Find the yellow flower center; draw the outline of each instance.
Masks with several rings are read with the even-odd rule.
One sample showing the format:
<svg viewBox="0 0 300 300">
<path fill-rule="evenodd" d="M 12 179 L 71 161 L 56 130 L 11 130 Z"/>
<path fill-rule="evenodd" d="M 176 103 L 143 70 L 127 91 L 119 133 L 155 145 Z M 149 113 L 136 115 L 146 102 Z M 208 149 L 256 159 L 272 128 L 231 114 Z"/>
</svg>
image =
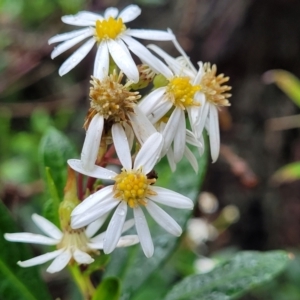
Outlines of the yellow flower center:
<svg viewBox="0 0 300 300">
<path fill-rule="evenodd" d="M 202 78 L 200 83 L 202 90 L 206 97 L 206 100 L 213 104 L 217 106 L 230 106 L 228 99 L 232 95 L 226 92 L 231 90 L 231 87 L 223 84 L 228 81 L 230 77 L 224 77 L 224 74 L 216 75 L 217 69 L 216 65 L 210 65 L 210 63 L 205 63 L 203 67 L 205 73 Z"/>
<path fill-rule="evenodd" d="M 122 199 L 122 200 L 127 202 L 128 205 L 132 208 L 136 207 L 140 205 L 146 206 L 147 202 L 146 195 L 155 195 L 156 193 L 150 189 L 149 190 L 149 185 L 155 182 L 156 180 L 155 178 L 149 179 L 147 177 L 141 170 L 133 170 L 127 171 L 123 169 L 121 173 L 114 178 L 115 182 L 114 189 L 115 195 L 114 193 L 114 198 Z"/>
<path fill-rule="evenodd" d="M 117 122 L 128 121 L 127 113 L 132 112 L 137 101 L 141 97 L 139 92 L 132 92 L 128 89 L 130 89 L 131 82 L 127 82 L 124 86 L 121 82 L 123 77 L 123 73 L 117 74 L 115 70 L 114 72 L 107 77 L 101 81 L 93 76 L 91 82 L 92 86 L 90 89 L 90 105 L 91 107 L 83 127 L 87 129 L 90 122 L 94 115 L 98 113 L 104 117 L 108 122 L 116 123 Z"/>
<path fill-rule="evenodd" d="M 194 101 L 194 97 L 195 93 L 201 89 L 199 85 L 193 85 L 190 83 L 190 79 L 187 77 L 175 77 L 170 80 L 170 81 L 167 86 L 167 92 L 171 101 L 172 101 L 175 106 L 179 107 L 184 110 L 188 107 L 191 106 L 196 105 L 200 105 Z"/>
<path fill-rule="evenodd" d="M 123 22 L 121 18 L 115 19 L 111 17 L 110 16 L 108 20 L 105 19 L 101 21 L 99 20 L 96 21 L 95 36 L 97 42 L 101 42 L 101 40 L 106 39 L 116 39 L 119 34 L 126 30 L 126 27 Z"/>
</svg>

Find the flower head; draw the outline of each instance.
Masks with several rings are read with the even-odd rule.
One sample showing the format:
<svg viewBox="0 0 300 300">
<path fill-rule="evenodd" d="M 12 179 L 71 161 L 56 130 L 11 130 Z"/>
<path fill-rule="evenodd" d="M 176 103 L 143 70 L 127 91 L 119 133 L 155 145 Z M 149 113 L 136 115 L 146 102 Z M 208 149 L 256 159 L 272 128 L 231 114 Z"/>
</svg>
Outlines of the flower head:
<svg viewBox="0 0 300 300">
<path fill-rule="evenodd" d="M 131 37 L 153 40 L 172 40 L 174 37 L 172 33 L 156 30 L 145 30 L 131 29 L 127 28 L 126 23 L 130 22 L 140 15 L 141 9 L 136 5 L 129 5 L 123 9 L 120 14 L 117 8 L 111 7 L 106 9 L 103 16 L 99 14 L 83 11 L 75 15 L 62 16 L 62 21 L 67 24 L 86 27 L 82 29 L 54 36 L 49 40 L 49 44 L 61 42 L 52 52 L 51 57 L 54 58 L 69 49 L 83 40 L 89 38 L 86 42 L 67 59 L 59 69 L 59 74 L 62 76 L 67 73 L 77 65 L 87 54 L 96 43 L 98 48 L 94 65 L 94 70 L 93 75 L 101 80 L 108 75 L 109 65 L 109 56 L 111 56 L 115 64 L 125 73 L 128 78 L 134 82 L 138 82 L 139 78 L 139 72 L 128 50 L 129 49 L 143 61 L 157 60 L 143 45 Z"/>
<path fill-rule="evenodd" d="M 161 134 L 156 132 L 147 139 L 132 162 L 129 146 L 121 148 L 116 147 L 117 154 L 123 166 L 121 173 L 119 174 L 96 165 L 91 171 L 86 171 L 82 166 L 82 161 L 72 159 L 68 161 L 69 165 L 75 170 L 86 175 L 96 178 L 115 180 L 114 184 L 106 187 L 93 194 L 76 207 L 72 214 L 72 220 L 71 224 L 73 228 L 79 228 L 86 225 L 117 207 L 108 226 L 104 243 L 104 252 L 109 253 L 114 250 L 121 233 L 122 228 L 127 214 L 128 206 L 133 209 L 136 230 L 143 250 L 147 257 L 152 257 L 154 250 L 153 243 L 143 210 L 144 207 L 157 223 L 170 233 L 177 236 L 181 234 L 182 230 L 175 220 L 156 204 L 156 202 L 169 206 L 184 209 L 193 209 L 193 203 L 190 199 L 177 193 L 164 188 L 153 186 L 156 180 L 150 174 L 160 155 L 163 143 L 163 139 Z"/>
<path fill-rule="evenodd" d="M 75 261 L 79 264 L 91 264 L 94 260 L 90 254 L 99 254 L 98 249 L 103 249 L 104 232 L 95 236 L 94 235 L 103 224 L 107 216 L 107 214 L 87 226 L 87 228 L 72 229 L 71 227 L 66 228 L 62 231 L 59 229 L 52 223 L 43 217 L 33 213 L 32 218 L 35 223 L 47 236 L 30 233 L 6 233 L 4 236 L 6 240 L 16 242 L 31 243 L 47 245 L 56 245 L 57 250 L 41 255 L 25 261 L 19 261 L 18 264 L 22 267 L 28 267 L 41 264 L 53 259 L 53 261 L 47 269 L 47 272 L 52 273 L 61 271 L 67 264 Z M 128 235 L 120 238 L 117 244 L 117 247 L 129 246 L 138 243 L 138 239 L 136 235 Z M 122 229 L 123 232 L 133 226 L 133 220 L 129 220 L 124 225 Z"/>
</svg>

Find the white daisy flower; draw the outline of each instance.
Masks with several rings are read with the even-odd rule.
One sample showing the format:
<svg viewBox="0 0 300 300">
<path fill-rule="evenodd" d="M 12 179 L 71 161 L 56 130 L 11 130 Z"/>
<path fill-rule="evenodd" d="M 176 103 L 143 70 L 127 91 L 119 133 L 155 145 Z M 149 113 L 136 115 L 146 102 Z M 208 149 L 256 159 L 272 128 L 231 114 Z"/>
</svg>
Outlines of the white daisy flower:
<svg viewBox="0 0 300 300">
<path fill-rule="evenodd" d="M 33 214 L 32 219 L 37 226 L 46 234 L 46 236 L 32 233 L 8 233 L 4 234 L 5 239 L 9 241 L 16 242 L 30 243 L 46 245 L 56 245 L 57 250 L 50 252 L 41 255 L 25 261 L 19 261 L 18 265 L 22 267 L 28 267 L 42 264 L 50 260 L 54 259 L 53 261 L 47 269 L 47 272 L 52 273 L 59 272 L 70 262 L 74 260 L 79 264 L 91 264 L 94 260 L 90 255 L 91 253 L 95 254 L 99 254 L 98 249 L 103 249 L 103 244 L 105 232 L 102 233 L 95 236 L 94 235 L 103 224 L 107 216 L 106 214 L 85 228 L 63 230 L 63 232 L 52 223 L 40 215 Z M 117 242 L 117 247 L 123 247 L 133 245 L 139 242 L 137 235 L 127 235 L 120 238 Z M 127 230 L 133 226 L 134 220 L 130 220 L 125 223 L 121 230 L 123 232 Z"/>
<path fill-rule="evenodd" d="M 136 5 L 129 5 L 123 9 L 119 14 L 118 8 L 110 7 L 106 9 L 103 16 L 92 12 L 82 11 L 75 15 L 62 16 L 62 21 L 67 24 L 85 27 L 85 28 L 66 33 L 60 34 L 53 37 L 49 40 L 49 44 L 61 42 L 52 52 L 51 58 L 54 58 L 72 47 L 87 38 L 90 38 L 65 61 L 58 71 L 61 76 L 67 73 L 72 69 L 85 57 L 96 43 L 98 48 L 95 60 L 93 75 L 101 80 L 107 76 L 109 68 L 109 54 L 118 67 L 125 73 L 128 78 L 134 82 L 138 82 L 139 76 L 137 68 L 128 50 L 129 49 L 142 60 L 146 61 L 150 58 L 154 57 L 142 44 L 133 39 L 133 37 L 137 38 L 160 41 L 166 41 L 171 40 L 175 37 L 172 33 L 156 30 L 132 29 L 127 28 L 125 24 L 137 18 L 141 14 L 141 9 Z"/>
<path fill-rule="evenodd" d="M 116 147 L 120 146 L 121 148 L 128 143 L 132 145 L 134 136 L 133 131 L 141 144 L 152 134 L 157 131 L 147 119 L 145 115 L 140 111 L 136 105 L 137 100 L 141 97 L 138 92 L 130 92 L 130 82 L 124 85 L 121 82 L 124 74 L 120 73 L 119 75 L 115 72 L 102 80 L 92 77 L 90 92 L 90 107 L 84 126 L 86 130 L 86 135 L 81 154 L 81 159 L 83 167 L 87 170 L 91 170 L 97 160 L 101 139 L 104 144 L 102 149 L 106 150 L 106 145 L 112 141 L 105 142 L 105 138 L 111 140 L 110 135 L 110 131 L 114 143 Z M 116 138 L 120 142 L 116 144 Z M 121 139 L 118 137 L 121 133 Z M 105 153 L 101 150 L 101 154 Z M 124 138 L 124 132 L 126 138 Z"/>
<path fill-rule="evenodd" d="M 166 105 L 166 96 L 170 97 L 169 93 L 173 92 L 176 100 L 176 96 L 186 105 L 186 101 L 180 94 L 187 95 L 189 91 L 192 91 L 191 86 L 200 88 L 191 96 L 194 96 L 193 102 L 186 108 L 188 112 L 191 126 L 194 133 L 199 140 L 202 140 L 202 133 L 205 126 L 207 130 L 210 140 L 211 157 L 214 162 L 218 159 L 220 147 L 220 139 L 218 115 L 218 108 L 230 105 L 228 98 L 232 95 L 227 93 L 232 87 L 223 84 L 229 80 L 229 77 L 224 77 L 224 74 L 215 75 L 217 70 L 216 65 L 211 66 L 209 63 L 198 62 L 199 70 L 197 71 L 175 39 L 174 43 L 184 56 L 179 59 L 175 59 L 158 47 L 154 45 L 147 46 L 163 58 L 175 74 L 183 74 L 183 77 L 177 77 L 176 85 L 172 88 L 169 82 L 166 92 L 168 94 L 163 94 L 160 99 L 156 99 L 156 104 L 159 109 L 154 108 L 154 115 L 161 111 L 161 107 Z M 155 102 L 153 94 L 148 95 L 147 102 L 141 105 L 148 107 L 150 106 L 148 102 Z M 190 80 L 186 79 L 185 84 L 183 84 L 183 78 L 189 78 Z M 177 134 L 175 134 L 174 141 Z"/>
<path fill-rule="evenodd" d="M 158 203 L 181 209 L 193 209 L 193 203 L 190 199 L 180 194 L 161 187 L 152 186 L 156 179 L 150 176 L 152 170 L 160 155 L 163 143 L 163 139 L 161 134 L 156 132 L 150 136 L 142 146 L 133 163 L 131 157 L 129 146 L 122 149 L 116 147 L 117 154 L 123 166 L 123 168 L 120 174 L 114 172 L 98 166 L 94 166 L 93 170 L 87 172 L 82 166 L 81 161 L 72 159 L 68 160 L 68 164 L 75 170 L 86 175 L 96 178 L 114 180 L 116 184 L 107 186 L 93 194 L 86 199 L 73 210 L 71 224 L 72 228 L 79 228 L 86 225 L 117 207 L 108 226 L 103 247 L 105 253 L 109 253 L 113 251 L 118 242 L 127 212 L 128 206 L 133 209 L 136 230 L 143 250 L 147 257 L 151 257 L 154 251 L 154 247 L 145 216 L 142 209 L 143 206 L 158 224 L 171 234 L 178 236 L 182 234 L 182 229 L 174 219 L 155 203 Z"/>
</svg>

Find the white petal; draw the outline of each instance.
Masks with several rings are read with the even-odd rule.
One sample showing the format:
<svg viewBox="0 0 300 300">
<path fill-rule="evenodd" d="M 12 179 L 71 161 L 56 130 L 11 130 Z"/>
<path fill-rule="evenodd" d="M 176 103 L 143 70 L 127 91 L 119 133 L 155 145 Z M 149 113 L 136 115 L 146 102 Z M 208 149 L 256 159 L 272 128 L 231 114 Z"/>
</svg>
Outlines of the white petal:
<svg viewBox="0 0 300 300">
<path fill-rule="evenodd" d="M 104 18 L 107 19 L 110 17 L 115 18 L 116 18 L 119 12 L 120 11 L 116 8 L 114 7 L 110 7 L 106 9 L 104 13 Z"/>
<path fill-rule="evenodd" d="M 217 108 L 213 105 L 210 105 L 209 124 L 209 135 L 211 155 L 213 161 L 214 163 L 217 159 L 219 155 L 220 145 L 220 136 L 219 127 L 218 112 Z"/>
<path fill-rule="evenodd" d="M 123 50 L 122 46 L 120 46 L 118 42 L 114 40 L 111 39 L 107 41 L 107 46 L 108 44 L 109 51 L 114 61 L 117 65 L 124 73 L 129 79 L 136 83 L 138 82 L 139 78 L 139 73 L 135 64 L 135 63 L 132 58 L 128 53 Z"/>
<path fill-rule="evenodd" d="M 127 236 L 120 237 L 120 238 L 118 242 L 116 247 L 126 247 L 131 246 L 135 244 L 139 243 L 139 239 L 137 235 L 125 235 Z"/>
<path fill-rule="evenodd" d="M 72 256 L 71 252 L 67 248 L 67 250 L 58 255 L 53 261 L 47 269 L 46 271 L 50 273 L 55 273 L 61 271 L 69 262 Z"/>
<path fill-rule="evenodd" d="M 126 232 L 128 230 L 133 227 L 135 223 L 134 220 L 135 219 L 129 219 L 131 220 L 127 220 L 124 224 L 122 229 L 122 233 Z"/>
<path fill-rule="evenodd" d="M 94 178 L 105 179 L 110 179 L 114 178 L 117 174 L 116 173 L 112 171 L 99 166 L 94 165 L 93 169 L 89 171 L 88 171 L 83 167 L 82 162 L 81 160 L 75 159 L 70 159 L 67 161 L 70 167 L 76 171 L 83 174 Z"/>
<path fill-rule="evenodd" d="M 128 29 L 127 32 L 127 34 L 135 37 L 138 38 L 150 40 L 161 41 L 169 41 L 174 39 L 175 38 L 174 35 L 168 32 L 159 30 L 155 30 L 137 29 Z"/>
<path fill-rule="evenodd" d="M 174 137 L 174 157 L 175 163 L 178 163 L 182 158 L 184 153 L 186 141 L 186 131 L 185 116 L 184 111 L 181 110 L 180 118 L 178 123 L 177 125 L 177 129 L 176 133 Z"/>
<path fill-rule="evenodd" d="M 198 173 L 198 163 L 196 158 L 192 152 L 188 147 L 185 147 L 185 151 L 184 154 L 185 156 L 188 160 L 192 166 L 195 172 Z"/>
<path fill-rule="evenodd" d="M 73 256 L 75 260 L 78 264 L 89 264 L 93 262 L 94 260 L 90 255 L 85 252 L 82 251 L 78 249 L 76 249 L 73 254 Z"/>
<path fill-rule="evenodd" d="M 164 144 L 162 152 L 163 153 L 165 154 L 168 150 L 172 143 L 174 139 L 174 137 L 177 131 L 179 122 L 181 117 L 181 109 L 176 107 L 174 111 L 172 112 L 171 116 L 168 121 L 163 133 L 164 140 Z"/>
<path fill-rule="evenodd" d="M 80 204 L 76 206 L 74 210 L 72 211 L 71 216 L 73 216 L 84 213 L 91 208 L 100 202 L 113 198 L 113 186 L 107 186 L 92 194 L 88 197 L 83 200 Z"/>
<path fill-rule="evenodd" d="M 29 267 L 42 264 L 56 257 L 61 254 L 64 250 L 65 249 L 61 249 L 41 255 L 25 261 L 18 261 L 17 264 L 22 267 Z"/>
<path fill-rule="evenodd" d="M 92 249 L 103 249 L 104 235 L 103 238 L 99 241 L 98 241 L 87 243 L 88 247 Z"/>
<path fill-rule="evenodd" d="M 109 254 L 110 253 L 115 249 L 121 235 L 123 226 L 124 224 L 127 213 L 127 203 L 124 201 L 122 201 L 117 208 L 114 213 L 108 226 L 105 237 L 104 241 L 104 245 L 103 249 L 105 254 Z"/>
<path fill-rule="evenodd" d="M 131 21 L 137 18 L 141 13 L 141 9 L 136 5 L 130 5 L 126 7 L 120 12 L 120 13 L 118 17 L 121 18 L 124 23 L 130 22 Z"/>
<path fill-rule="evenodd" d="M 88 225 L 85 231 L 86 236 L 89 238 L 91 238 L 99 229 L 104 223 L 106 220 L 108 216 L 108 213 L 107 213 Z"/>
<path fill-rule="evenodd" d="M 108 199 L 99 203 L 89 210 L 81 214 L 76 215 L 72 217 L 71 224 L 72 228 L 77 229 L 83 227 L 92 222 L 103 215 L 109 212 L 113 209 L 118 205 L 120 201 L 118 199 L 112 198 L 114 199 Z"/>
<path fill-rule="evenodd" d="M 162 134 L 156 132 L 149 137 L 142 146 L 135 159 L 134 164 L 134 169 L 136 170 L 140 168 L 142 168 L 143 172 L 147 174 L 153 169 L 156 163 L 160 157 L 160 153 L 163 145 L 163 139 Z"/>
<path fill-rule="evenodd" d="M 121 124 L 117 123 L 118 124 L 113 124 L 112 129 L 112 136 L 116 152 L 121 163 L 126 170 L 131 170 L 132 168 L 132 163 L 131 154 L 130 152 L 128 140 L 124 130 Z"/>
<path fill-rule="evenodd" d="M 203 62 L 202 64 L 202 62 L 198 62 L 199 68 L 199 69 L 193 83 L 193 85 L 195 85 L 199 84 L 204 74 Z"/>
<path fill-rule="evenodd" d="M 138 103 L 139 107 L 145 115 L 149 115 L 154 109 L 157 104 L 161 101 L 163 96 L 166 91 L 166 89 L 165 87 L 161 87 L 157 89 L 156 89 L 145 97 L 143 98 L 141 102 Z"/>
<path fill-rule="evenodd" d="M 96 56 L 94 64 L 93 76 L 99 79 L 100 81 L 107 77 L 109 68 L 109 55 L 108 48 L 106 42 L 107 41 L 102 41 L 99 45 L 98 47 Z"/>
<path fill-rule="evenodd" d="M 132 127 L 138 140 L 140 144 L 143 144 L 152 134 L 156 132 L 156 130 L 152 124 L 142 111 L 140 110 L 138 106 L 135 106 L 134 111 L 134 113 L 128 113 L 128 118 L 129 116 L 132 126 Z"/>
<path fill-rule="evenodd" d="M 95 42 L 94 38 L 91 38 L 84 44 L 73 53 L 62 65 L 59 70 L 59 75 L 62 76 L 69 72 L 72 69 L 83 59 L 92 48 L 94 46 Z"/>
<path fill-rule="evenodd" d="M 170 147 L 166 154 L 168 162 L 170 166 L 172 172 L 175 172 L 176 170 L 176 164 L 174 160 L 174 153 L 172 147 Z"/>
<path fill-rule="evenodd" d="M 193 132 L 187 129 L 186 132 L 186 143 L 187 143 L 194 146 L 199 147 L 203 147 L 202 143 L 198 140 L 197 141 L 196 137 Z"/>
<path fill-rule="evenodd" d="M 73 31 L 60 34 L 54 36 L 48 40 L 48 43 L 49 45 L 54 43 L 61 42 L 68 40 L 70 40 L 76 37 L 83 35 L 83 37 L 86 33 L 90 33 L 90 31 L 92 36 L 93 32 L 91 29 L 92 28 L 85 28 L 83 29 L 75 30 Z"/>
<path fill-rule="evenodd" d="M 201 114 L 200 116 L 199 123 L 193 128 L 196 135 L 198 139 L 202 134 L 209 111 L 210 104 L 207 101 L 203 106 L 201 110 Z"/>
<path fill-rule="evenodd" d="M 173 75 L 170 69 L 156 57 L 143 45 L 129 36 L 127 31 L 121 36 L 120 36 L 122 40 L 123 40 L 127 43 L 130 50 L 136 55 L 146 64 L 150 66 L 152 70 L 158 74 L 160 73 L 166 77 L 167 78 L 169 78 L 173 76 Z"/>
<path fill-rule="evenodd" d="M 45 218 L 36 214 L 34 214 L 33 213 L 32 218 L 34 222 L 44 233 L 53 238 L 57 240 L 59 240 L 62 238 L 63 234 L 59 228 L 51 222 Z"/>
<path fill-rule="evenodd" d="M 168 206 L 173 207 L 180 209 L 193 209 L 194 205 L 193 201 L 187 197 L 184 196 L 176 192 L 160 187 L 155 186 L 151 186 L 151 190 L 152 190 L 158 194 L 153 196 L 152 195 L 147 197 L 154 201 Z"/>
<path fill-rule="evenodd" d="M 128 124 L 129 123 L 125 123 L 123 124 L 125 131 L 128 141 L 130 151 L 131 150 L 133 145 L 134 139 L 135 138 L 133 130 Z"/>
<path fill-rule="evenodd" d="M 86 132 L 86 134 L 84 142 L 81 153 L 81 160 L 82 166 L 86 171 L 90 171 L 94 168 L 98 153 L 104 125 L 104 117 L 97 113 L 92 119 Z"/>
<path fill-rule="evenodd" d="M 91 28 L 87 28 L 90 30 L 87 30 L 85 29 L 84 33 L 80 34 L 80 35 L 66 41 L 60 44 L 56 47 L 54 49 L 51 54 L 51 58 L 53 59 L 62 53 L 66 51 L 86 38 L 91 36 L 93 35 L 93 31 Z"/>
<path fill-rule="evenodd" d="M 64 23 L 66 24 L 78 26 L 95 26 L 95 21 L 98 20 L 103 20 L 103 17 L 100 15 L 90 12 L 85 11 L 81 11 L 75 15 L 68 15 L 64 16 L 61 18 Z"/>
<path fill-rule="evenodd" d="M 38 244 L 51 245 L 55 245 L 59 243 L 61 241 L 59 240 L 47 237 L 42 235 L 30 233 L 22 232 L 24 233 L 8 233 L 4 234 L 5 239 L 9 241 L 17 242 L 30 243 Z"/>
<path fill-rule="evenodd" d="M 153 111 L 152 111 L 150 115 L 148 115 L 150 121 L 154 124 L 160 120 L 163 116 L 165 116 L 172 107 L 173 105 L 173 103 L 167 99 L 167 96 L 165 96 L 158 104 Z"/>
<path fill-rule="evenodd" d="M 168 214 L 162 209 L 157 205 L 151 201 L 149 201 L 145 207 L 154 220 L 163 228 L 168 232 L 176 236 L 180 236 L 182 232 L 182 230 L 178 223 Z"/>
<path fill-rule="evenodd" d="M 153 243 L 149 229 L 145 216 L 141 208 L 137 207 L 133 209 L 135 222 L 136 224 L 136 228 L 137 232 L 140 242 L 142 248 L 146 257 L 152 257 L 154 252 L 154 248 Z"/>
</svg>

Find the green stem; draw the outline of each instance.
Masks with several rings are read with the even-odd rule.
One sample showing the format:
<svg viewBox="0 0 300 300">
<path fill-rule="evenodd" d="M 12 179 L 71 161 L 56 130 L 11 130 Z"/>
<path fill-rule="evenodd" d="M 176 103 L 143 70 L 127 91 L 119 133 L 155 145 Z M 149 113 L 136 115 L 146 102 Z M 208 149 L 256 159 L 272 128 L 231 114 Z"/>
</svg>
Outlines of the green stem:
<svg viewBox="0 0 300 300">
<path fill-rule="evenodd" d="M 69 269 L 77 285 L 83 296 L 83 299 L 85 300 L 91 300 L 95 292 L 95 289 L 90 280 L 89 276 L 84 275 L 80 270 L 80 269 L 78 265 L 74 264 L 75 265 L 69 266 Z"/>
</svg>

